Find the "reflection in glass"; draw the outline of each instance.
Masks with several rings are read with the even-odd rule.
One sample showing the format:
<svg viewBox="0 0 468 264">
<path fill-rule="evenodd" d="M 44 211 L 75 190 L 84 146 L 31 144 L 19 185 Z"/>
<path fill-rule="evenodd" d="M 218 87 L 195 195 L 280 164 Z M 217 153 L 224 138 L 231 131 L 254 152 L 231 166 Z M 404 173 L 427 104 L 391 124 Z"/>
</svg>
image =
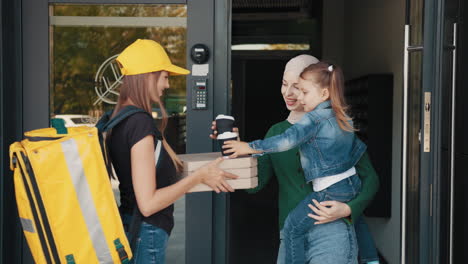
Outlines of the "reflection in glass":
<svg viewBox="0 0 468 264">
<path fill-rule="evenodd" d="M 420 204 L 420 150 L 421 108 L 421 100 L 423 91 L 422 86 L 422 51 L 410 52 L 409 63 L 409 76 L 408 94 L 409 98 L 408 105 L 408 139 L 407 182 L 402 184 L 407 184 L 407 204 L 406 213 L 407 217 L 406 228 L 407 232 L 406 237 L 406 258 L 407 263 L 419 263 L 419 254 L 413 253 L 419 251 L 420 241 L 420 216 L 419 212 Z M 410 36 L 410 46 L 418 46 L 423 44 L 423 31 L 424 9 L 422 0 L 409 0 L 410 8 L 410 19 L 409 24 L 411 25 Z"/>
<path fill-rule="evenodd" d="M 420 179 L 420 142 L 419 144 L 421 118 L 420 115 L 422 84 L 422 55 L 420 52 L 410 53 L 409 84 L 409 99 L 408 134 L 408 160 L 407 197 L 407 231 L 407 252 L 416 252 L 419 247 L 419 239 L 418 239 L 420 230 L 419 215 L 419 209 L 418 211 L 420 201 L 419 197 L 420 185 L 419 183 Z M 408 259 L 408 263 L 418 263 L 416 262 L 412 262 L 418 259 L 418 254 L 407 254 Z"/>
<path fill-rule="evenodd" d="M 118 89 L 110 91 L 106 90 L 96 93 L 95 87 L 100 88 L 119 84 L 120 71 L 112 58 L 138 38 L 152 39 L 162 44 L 166 49 L 173 63 L 184 67 L 186 63 L 186 26 L 162 26 L 151 20 L 141 23 L 136 27 L 123 26 L 130 19 L 134 21 L 140 21 L 145 18 L 160 19 L 159 21 L 174 19 L 182 20 L 182 24 L 186 23 L 187 9 L 185 5 L 51 5 L 50 10 L 51 17 L 50 64 L 51 81 L 50 94 L 50 105 L 51 115 L 63 115 L 78 114 L 98 117 L 105 111 L 112 109 L 118 95 Z M 168 131 L 168 140 L 178 153 L 185 153 L 185 132 L 179 129 L 185 127 L 186 88 L 184 76 L 173 76 L 171 80 L 171 86 L 164 99 L 164 104 L 170 117 Z M 95 21 L 97 25 L 101 18 L 106 18 L 106 26 L 86 26 Z M 157 119 L 161 118 L 159 106 L 155 106 L 153 116 Z M 107 61 L 107 70 L 98 73 L 99 68 Z M 98 97 L 104 93 L 104 98 Z M 177 125 L 182 122 L 181 128 Z"/>
</svg>

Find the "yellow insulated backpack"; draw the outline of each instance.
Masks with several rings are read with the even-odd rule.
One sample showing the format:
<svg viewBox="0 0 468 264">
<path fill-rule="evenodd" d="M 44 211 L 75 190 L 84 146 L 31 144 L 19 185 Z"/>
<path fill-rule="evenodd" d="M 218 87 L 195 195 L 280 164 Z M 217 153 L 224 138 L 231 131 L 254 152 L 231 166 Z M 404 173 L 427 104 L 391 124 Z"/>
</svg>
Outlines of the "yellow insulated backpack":
<svg viewBox="0 0 468 264">
<path fill-rule="evenodd" d="M 14 173 L 14 181 L 17 205 L 20 219 L 27 242 L 36 263 L 74 263 L 78 264 L 107 263 L 128 263 L 132 256 L 130 248 L 113 194 L 100 143 L 98 129 L 93 127 L 74 127 L 68 129 L 67 134 L 58 134 L 57 130 L 53 128 L 39 129 L 25 133 L 25 139 L 10 146 L 10 166 Z"/>
</svg>

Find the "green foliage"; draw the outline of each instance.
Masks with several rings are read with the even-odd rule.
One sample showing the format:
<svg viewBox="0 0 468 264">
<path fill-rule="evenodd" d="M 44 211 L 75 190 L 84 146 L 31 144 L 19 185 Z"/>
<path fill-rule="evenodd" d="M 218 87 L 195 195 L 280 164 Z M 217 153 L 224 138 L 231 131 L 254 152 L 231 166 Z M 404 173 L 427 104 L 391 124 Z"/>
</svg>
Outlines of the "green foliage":
<svg viewBox="0 0 468 264">
<path fill-rule="evenodd" d="M 186 27 L 153 27 L 149 28 L 113 27 L 88 27 L 78 26 L 74 27 L 56 26 L 51 26 L 51 80 L 51 114 L 89 114 L 93 112 L 102 112 L 114 106 L 101 103 L 93 105 L 97 97 L 94 90 L 94 79 L 99 66 L 108 58 L 119 53 L 138 38 L 152 39 L 164 46 L 174 64 L 185 67 L 186 63 Z M 180 5 L 87 5 L 56 5 L 53 12 L 55 16 L 153 16 L 166 17 L 171 16 L 186 17 L 186 5 Z M 185 97 L 186 91 L 186 81 L 184 76 L 175 76 L 170 79 L 171 88 L 168 97 Z"/>
</svg>

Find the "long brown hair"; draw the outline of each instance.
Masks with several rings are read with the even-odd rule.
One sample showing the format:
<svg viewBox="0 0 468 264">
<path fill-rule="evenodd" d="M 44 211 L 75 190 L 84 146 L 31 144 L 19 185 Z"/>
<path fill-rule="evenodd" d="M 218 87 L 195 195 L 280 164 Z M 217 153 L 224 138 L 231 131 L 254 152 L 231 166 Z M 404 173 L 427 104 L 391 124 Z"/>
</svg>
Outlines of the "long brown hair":
<svg viewBox="0 0 468 264">
<path fill-rule="evenodd" d="M 153 75 L 156 81 L 160 79 L 161 72 L 153 72 L 134 75 L 125 75 L 123 78 L 123 83 L 120 89 L 120 93 L 118 101 L 112 115 L 113 118 L 125 105 L 124 104 L 130 99 L 134 105 L 146 111 L 151 114 L 152 112 L 152 104 L 148 87 L 150 80 L 150 76 Z M 157 97 L 157 101 L 162 113 L 162 121 L 159 129 L 163 138 L 162 142 L 165 149 L 168 153 L 178 173 L 182 170 L 183 164 L 174 151 L 167 142 L 164 134 L 168 121 L 167 113 L 159 95 Z"/>
<path fill-rule="evenodd" d="M 341 68 L 335 65 L 330 64 L 326 62 L 319 62 L 315 64 L 312 64 L 304 69 L 300 76 L 303 80 L 310 80 L 316 82 L 322 89 L 328 88 L 331 104 L 336 116 L 340 128 L 346 131 L 356 131 L 350 122 L 352 119 L 348 116 L 346 112 L 349 108 L 345 101 L 344 92 L 344 77 Z"/>
</svg>

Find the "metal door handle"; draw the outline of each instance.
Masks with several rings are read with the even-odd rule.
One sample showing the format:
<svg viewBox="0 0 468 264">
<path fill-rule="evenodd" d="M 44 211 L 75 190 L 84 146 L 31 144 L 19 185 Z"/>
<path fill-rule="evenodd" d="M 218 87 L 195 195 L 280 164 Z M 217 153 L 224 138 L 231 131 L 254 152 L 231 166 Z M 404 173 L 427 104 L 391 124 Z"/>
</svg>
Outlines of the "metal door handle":
<svg viewBox="0 0 468 264">
<path fill-rule="evenodd" d="M 457 51 L 457 23 L 453 23 L 453 44 L 452 63 L 452 102 L 451 117 L 452 121 L 451 126 L 451 149 L 450 172 L 450 230 L 449 237 L 450 235 L 449 244 L 449 260 L 450 264 L 454 263 L 453 262 L 453 239 L 454 205 L 454 180 L 455 168 L 454 170 L 455 162 L 455 123 L 456 85 L 456 67 L 457 57 L 456 59 Z"/>
</svg>

